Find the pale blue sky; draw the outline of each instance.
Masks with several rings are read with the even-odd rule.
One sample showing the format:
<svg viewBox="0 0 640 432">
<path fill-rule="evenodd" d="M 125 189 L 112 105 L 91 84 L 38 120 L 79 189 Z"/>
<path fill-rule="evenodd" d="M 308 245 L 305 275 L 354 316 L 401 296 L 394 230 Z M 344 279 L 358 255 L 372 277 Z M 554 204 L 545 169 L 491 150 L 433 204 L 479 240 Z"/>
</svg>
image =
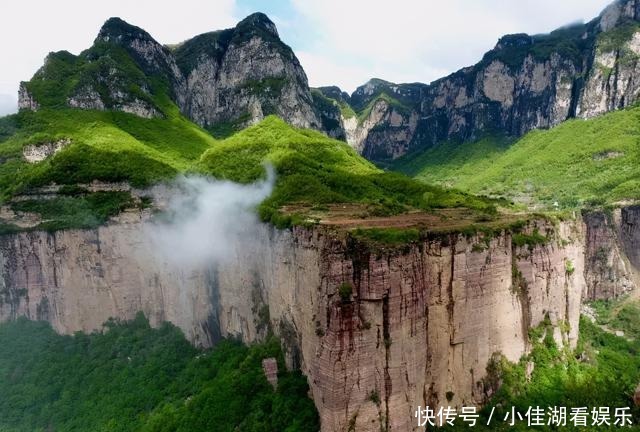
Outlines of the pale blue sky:
<svg viewBox="0 0 640 432">
<path fill-rule="evenodd" d="M 29 79 L 41 64 L 47 52 L 65 49 L 75 53 L 89 47 L 102 23 L 111 16 L 119 16 L 131 23 L 144 28 L 161 43 L 175 43 L 204 32 L 233 26 L 237 21 L 252 12 L 261 11 L 270 16 L 277 25 L 282 39 L 293 48 L 306 71 L 312 86 L 337 85 L 350 92 L 371 78 L 376 77 L 396 82 L 429 82 L 479 60 L 484 52 L 492 48 L 499 37 L 505 34 L 518 32 L 537 33 L 547 32 L 571 22 L 588 20 L 596 16 L 610 1 L 606 0 L 386 0 L 183 0 L 179 1 L 133 0 L 88 1 L 84 0 L 22 0 L 4 2 L 0 16 L 0 38 L 2 42 L 3 64 L 0 70 L 0 116 L 15 109 L 18 81 Z"/>
</svg>

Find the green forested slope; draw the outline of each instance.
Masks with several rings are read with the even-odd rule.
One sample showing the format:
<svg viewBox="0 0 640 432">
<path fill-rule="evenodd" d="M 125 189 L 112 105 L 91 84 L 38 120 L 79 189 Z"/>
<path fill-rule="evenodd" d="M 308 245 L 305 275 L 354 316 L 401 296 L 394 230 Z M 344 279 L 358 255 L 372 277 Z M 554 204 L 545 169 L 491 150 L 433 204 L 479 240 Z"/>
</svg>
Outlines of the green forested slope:
<svg viewBox="0 0 640 432">
<path fill-rule="evenodd" d="M 333 203 L 361 203 L 370 205 L 376 215 L 391 215 L 414 209 L 425 209 L 448 207 L 467 207 L 484 212 L 491 212 L 495 210 L 493 203 L 470 195 L 425 184 L 396 173 L 384 172 L 360 156 L 344 142 L 331 139 L 316 131 L 293 128 L 276 117 L 268 117 L 261 123 L 242 131 L 212 147 L 203 154 L 198 165 L 199 172 L 240 182 L 248 182 L 259 178 L 264 170 L 264 162 L 272 163 L 278 175 L 274 194 L 260 207 L 263 218 L 275 221 L 278 208 L 284 204 L 299 203 L 318 205 Z"/>
<path fill-rule="evenodd" d="M 200 128 L 180 115 L 175 107 L 168 103 L 164 107 L 166 118 L 146 119 L 119 112 L 102 112 L 70 109 L 27 111 L 0 120 L 0 157 L 0 203 L 8 201 L 17 194 L 28 193 L 36 188 L 53 184 L 69 186 L 62 192 L 73 192 L 64 204 L 32 202 L 18 205 L 17 210 L 36 209 L 43 216 L 55 216 L 53 209 L 64 207 L 92 208 L 87 203 L 87 195 L 73 186 L 97 180 L 108 182 L 126 182 L 137 187 L 146 187 L 158 182 L 170 180 L 181 173 L 190 173 L 243 182 L 251 182 L 263 177 L 265 172 L 264 163 L 270 163 L 276 168 L 277 180 L 274 194 L 262 207 L 262 218 L 278 223 L 283 222 L 277 212 L 282 205 L 303 203 L 314 205 L 354 202 L 367 204 L 379 215 L 400 213 L 414 209 L 427 209 L 445 207 L 467 207 L 487 213 L 495 210 L 491 202 L 462 193 L 424 184 L 400 174 L 384 172 L 361 157 L 344 142 L 331 139 L 321 133 L 292 127 L 276 117 L 268 117 L 259 124 L 239 132 L 224 140 L 217 140 Z M 36 164 L 26 161 L 22 151 L 26 146 L 50 143 L 65 140 L 71 143 L 54 155 Z M 95 218 L 66 216 L 65 221 L 48 221 L 47 228 L 89 227 L 104 222 L 105 218 L 97 214 Z M 107 216 L 121 209 L 126 197 L 109 196 L 107 201 L 111 202 Z"/>
<path fill-rule="evenodd" d="M 46 431 L 144 431 L 148 432 L 249 431 L 314 431 L 319 429 L 317 414 L 313 403 L 307 396 L 307 380 L 298 373 L 286 373 L 278 341 L 274 339 L 264 344 L 247 347 L 235 342 L 222 342 L 212 351 L 201 351 L 192 347 L 178 329 L 167 323 L 153 330 L 142 315 L 130 323 L 108 323 L 106 333 L 86 335 L 79 333 L 72 337 L 56 335 L 48 324 L 24 320 L 0 325 L 0 432 Z M 268 383 L 262 370 L 261 361 L 267 357 L 277 357 L 281 371 L 277 392 Z"/>
<path fill-rule="evenodd" d="M 610 203 L 623 200 L 640 200 L 640 107 L 614 112 L 589 120 L 576 119 L 565 122 L 552 129 L 532 131 L 512 144 L 508 139 L 488 137 L 478 141 L 461 144 L 446 143 L 419 155 L 408 156 L 397 162 L 395 168 L 426 182 L 448 185 L 475 194 L 502 196 L 524 202 L 539 201 L 551 207 L 556 201 L 562 207 L 575 207 L 591 203 Z"/>
</svg>

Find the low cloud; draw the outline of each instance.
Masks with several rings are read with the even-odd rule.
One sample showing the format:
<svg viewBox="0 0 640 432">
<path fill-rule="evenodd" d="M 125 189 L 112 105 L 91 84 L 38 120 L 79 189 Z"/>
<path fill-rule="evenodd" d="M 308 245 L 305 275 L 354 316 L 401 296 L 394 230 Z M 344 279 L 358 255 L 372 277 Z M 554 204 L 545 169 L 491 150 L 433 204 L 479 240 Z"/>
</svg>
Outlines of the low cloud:
<svg viewBox="0 0 640 432">
<path fill-rule="evenodd" d="M 145 225 L 145 233 L 153 248 L 152 253 L 164 261 L 178 266 L 190 268 L 228 261 L 236 256 L 241 247 L 250 247 L 256 238 L 260 222 L 255 208 L 272 193 L 275 178 L 274 169 L 267 167 L 267 179 L 248 185 L 243 185 L 227 181 L 218 181 L 201 177 L 182 177 L 169 187 L 167 210 L 158 221 Z"/>
</svg>

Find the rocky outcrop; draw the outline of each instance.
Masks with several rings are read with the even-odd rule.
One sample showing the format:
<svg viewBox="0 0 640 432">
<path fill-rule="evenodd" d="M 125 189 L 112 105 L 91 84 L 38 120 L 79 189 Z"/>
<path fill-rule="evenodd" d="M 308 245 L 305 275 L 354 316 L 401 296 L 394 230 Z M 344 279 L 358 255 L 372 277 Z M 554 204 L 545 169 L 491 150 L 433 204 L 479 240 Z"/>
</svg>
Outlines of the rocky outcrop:
<svg viewBox="0 0 640 432">
<path fill-rule="evenodd" d="M 312 89 L 312 93 L 313 103 L 320 120 L 322 130 L 326 132 L 330 137 L 342 140 L 347 140 L 348 135 L 347 128 L 347 119 L 344 118 L 341 112 L 338 100 L 326 97 L 323 92 L 317 89 Z"/>
<path fill-rule="evenodd" d="M 27 162 L 32 163 L 40 162 L 55 154 L 71 143 L 71 140 L 63 138 L 56 141 L 36 144 L 28 145 L 23 148 L 23 155 Z"/>
<path fill-rule="evenodd" d="M 592 66 L 583 90 L 579 98 L 576 115 L 585 118 L 593 117 L 610 111 L 627 107 L 632 105 L 637 101 L 640 90 L 640 26 L 637 32 L 632 33 L 629 40 L 623 40 L 621 46 L 603 36 L 603 42 L 596 47 Z M 615 36 L 608 36 L 611 40 Z M 610 30 L 615 32 L 620 30 Z"/>
<path fill-rule="evenodd" d="M 22 110 L 27 110 L 36 111 L 39 107 L 39 105 L 27 88 L 25 84 L 21 83 L 19 88 L 18 97 L 18 108 Z"/>
<path fill-rule="evenodd" d="M 323 431 L 346 430 L 349 426 L 358 431 L 413 431 L 412 412 L 418 406 L 483 404 L 492 392 L 482 384 L 488 362 L 496 351 L 515 362 L 529 349 L 528 330 L 548 317 L 555 326 L 555 338 L 560 344 L 575 345 L 582 296 L 594 291 L 588 260 L 591 237 L 588 230 L 606 230 L 596 222 L 569 221 L 553 226 L 542 220 L 529 227 L 549 236 L 548 244 L 515 246 L 508 231 L 494 237 L 441 234 L 398 248 L 376 249 L 349 236 L 323 228 L 280 230 L 264 225 L 252 243 L 236 250 L 225 262 L 202 267 L 179 266 L 155 255 L 136 212 L 106 226 L 89 231 L 29 232 L 0 237 L 0 321 L 22 316 L 49 321 L 61 333 L 98 330 L 109 317 L 129 319 L 142 310 L 154 325 L 166 320 L 176 323 L 195 344 L 209 346 L 219 338 L 232 336 L 248 342 L 262 339 L 270 328 L 280 335 L 289 367 L 299 367 L 307 376 L 322 419 Z M 621 211 L 620 239 L 632 246 L 638 238 L 638 211 Z"/>
<path fill-rule="evenodd" d="M 278 381 L 278 366 L 276 358 L 267 358 L 262 360 L 262 367 L 266 378 L 268 382 L 272 385 L 274 389 L 277 389 Z"/>
<path fill-rule="evenodd" d="M 124 49 L 135 63 L 147 77 L 162 78 L 168 85 L 176 102 L 179 106 L 183 105 L 186 90 L 184 80 L 174 57 L 168 48 L 161 45 L 145 31 L 118 18 L 111 18 L 105 22 L 94 43 L 94 47 L 102 45 L 114 45 Z"/>
<path fill-rule="evenodd" d="M 177 104 L 183 103 L 185 91 L 184 80 L 170 51 L 158 43 L 145 31 L 129 24 L 118 18 L 111 18 L 103 25 L 92 47 L 84 56 L 87 63 L 98 63 L 98 68 L 92 68 L 85 65 L 80 72 L 81 82 L 71 93 L 67 101 L 69 106 L 86 109 L 114 109 L 149 118 L 162 116 L 161 109 L 153 99 L 158 90 L 151 79 L 163 79 Z"/>
<path fill-rule="evenodd" d="M 616 0 L 604 10 L 600 16 L 598 24 L 601 30 L 606 32 L 611 30 L 618 26 L 627 22 L 630 20 L 638 20 L 640 17 L 640 2 L 637 0 Z"/>
<path fill-rule="evenodd" d="M 619 234 L 624 252 L 633 267 L 637 269 L 640 268 L 640 206 L 629 206 L 621 209 L 618 217 L 619 223 Z"/>
<path fill-rule="evenodd" d="M 370 115 L 358 126 L 352 136 L 352 145 L 361 152 L 364 157 L 371 160 L 382 160 L 389 158 L 394 159 L 403 155 L 409 151 L 409 144 L 416 131 L 419 118 L 418 114 L 414 112 L 406 113 L 391 104 L 383 99 L 379 99 L 372 106 Z"/>
<path fill-rule="evenodd" d="M 556 125 L 572 116 L 575 105 L 576 80 L 582 69 L 582 63 L 554 51 L 545 57 L 536 54 L 536 44 L 546 43 L 525 35 L 502 38 L 492 52 L 488 53 L 483 61 L 476 66 L 459 71 L 428 86 L 414 84 L 393 85 L 389 83 L 383 86 L 369 83 L 358 90 L 362 94 L 369 95 L 368 99 L 373 108 L 359 126 L 353 146 L 362 150 L 364 156 L 377 162 L 392 159 L 433 146 L 445 141 L 466 141 L 476 139 L 487 133 L 497 132 L 517 136 L 535 128 L 544 128 Z M 380 114 L 380 104 L 386 100 L 395 106 L 386 116 Z"/>
</svg>

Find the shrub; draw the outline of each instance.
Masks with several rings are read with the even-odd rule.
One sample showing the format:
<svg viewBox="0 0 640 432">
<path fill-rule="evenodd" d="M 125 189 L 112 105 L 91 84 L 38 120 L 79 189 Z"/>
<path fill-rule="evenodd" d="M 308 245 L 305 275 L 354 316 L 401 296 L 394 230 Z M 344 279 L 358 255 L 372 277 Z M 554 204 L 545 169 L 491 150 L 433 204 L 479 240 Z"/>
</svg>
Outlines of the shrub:
<svg viewBox="0 0 640 432">
<path fill-rule="evenodd" d="M 565 262 L 565 270 L 566 274 L 570 276 L 571 275 L 575 272 L 575 268 L 573 263 L 570 259 L 566 259 Z"/>
<path fill-rule="evenodd" d="M 353 291 L 353 287 L 350 283 L 346 282 L 345 282 L 340 285 L 338 289 L 338 293 L 340 297 L 343 302 L 348 302 L 350 299 L 352 295 Z"/>
<path fill-rule="evenodd" d="M 367 397 L 369 401 L 370 401 L 377 405 L 380 405 L 381 402 L 379 394 L 377 390 L 372 390 Z"/>
<path fill-rule="evenodd" d="M 548 244 L 550 240 L 547 236 L 541 235 L 537 229 L 530 234 L 522 233 L 516 233 L 512 234 L 512 244 L 518 247 L 529 246 L 529 248 L 533 248 L 536 246 Z"/>
</svg>

